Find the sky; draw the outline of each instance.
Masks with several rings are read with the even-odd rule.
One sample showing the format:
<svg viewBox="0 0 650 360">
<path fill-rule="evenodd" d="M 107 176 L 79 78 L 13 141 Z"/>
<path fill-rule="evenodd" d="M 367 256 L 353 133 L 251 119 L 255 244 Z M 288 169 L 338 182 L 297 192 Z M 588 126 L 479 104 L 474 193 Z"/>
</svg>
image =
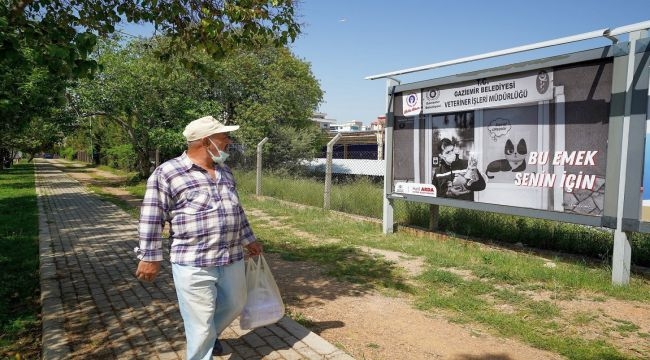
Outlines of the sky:
<svg viewBox="0 0 650 360">
<path fill-rule="evenodd" d="M 325 94 L 318 111 L 340 123 L 357 120 L 367 124 L 386 113 L 386 79 L 365 80 L 369 76 L 531 44 L 606 28 L 614 28 L 650 20 L 650 3 L 646 0 L 620 0 L 615 2 L 598 0 L 550 0 L 535 2 L 516 0 L 490 1 L 479 0 L 449 1 L 421 0 L 302 0 L 297 6 L 298 21 L 303 25 L 301 35 L 290 47 L 295 56 L 311 64 L 311 69 Z M 459 65 L 395 76 L 404 84 L 566 53 L 600 47 L 612 44 L 607 38 L 586 41 Z M 620 40 L 627 40 L 627 36 L 621 36 Z"/>
</svg>

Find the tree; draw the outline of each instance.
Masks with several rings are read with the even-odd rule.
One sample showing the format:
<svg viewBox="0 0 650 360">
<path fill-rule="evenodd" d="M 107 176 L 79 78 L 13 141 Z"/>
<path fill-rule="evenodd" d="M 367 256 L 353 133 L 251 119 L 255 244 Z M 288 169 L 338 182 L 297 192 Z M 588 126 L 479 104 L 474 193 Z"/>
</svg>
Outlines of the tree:
<svg viewBox="0 0 650 360">
<path fill-rule="evenodd" d="M 294 18 L 294 0 L 217 0 L 207 1 L 185 0 L 109 0 L 105 1 L 83 0 L 7 0 L 0 3 L 0 130 L 4 132 L 18 132 L 36 116 L 48 122 L 48 117 L 38 113 L 44 105 L 25 95 L 23 88 L 35 69 L 46 73 L 58 81 L 90 77 L 98 70 L 98 63 L 91 55 L 99 38 L 104 38 L 116 32 L 116 25 L 124 21 L 153 24 L 157 32 L 170 40 L 156 50 L 157 58 L 168 59 L 179 53 L 201 52 L 218 59 L 238 47 L 254 47 L 268 44 L 283 45 L 294 40 L 301 30 Z M 64 95 L 64 87 L 46 87 L 42 90 L 47 90 L 54 103 Z M 184 57 L 184 65 L 190 69 L 196 64 Z"/>
<path fill-rule="evenodd" d="M 71 96 L 82 119 L 93 117 L 99 121 L 110 122 L 119 125 L 137 157 L 135 161 L 136 169 L 141 177 L 147 178 L 151 171 L 150 153 L 158 146 L 181 148 L 184 142 L 181 135 L 183 127 L 190 121 L 207 113 L 219 112 L 218 105 L 205 100 L 210 90 L 208 82 L 197 78 L 183 67 L 177 57 L 169 59 L 166 63 L 162 63 L 155 54 L 162 40 L 153 38 L 152 40 L 136 40 L 122 46 L 116 41 L 108 42 L 99 48 L 97 60 L 101 67 L 94 79 L 81 80 L 78 87 L 72 90 Z"/>
<path fill-rule="evenodd" d="M 0 27 L 2 35 L 1 59 L 20 57 L 21 48 L 39 49 L 38 58 L 41 64 L 47 65 L 54 70 L 78 74 L 84 74 L 96 69 L 96 62 L 89 57 L 99 37 L 104 37 L 114 33 L 118 24 L 124 21 L 153 24 L 157 32 L 172 40 L 160 55 L 166 56 L 180 52 L 186 52 L 198 49 L 206 51 L 209 55 L 219 58 L 238 47 L 271 42 L 277 45 L 283 45 L 294 40 L 301 30 L 294 18 L 294 0 L 216 0 L 206 1 L 184 0 L 113 0 L 103 1 L 81 0 L 76 1 L 56 0 L 8 0 L 0 5 Z"/>
<path fill-rule="evenodd" d="M 299 60 L 286 48 L 278 48 L 269 46 L 255 50 L 242 50 L 234 52 L 229 56 L 206 67 L 211 72 L 206 72 L 202 75 L 212 79 L 215 101 L 222 104 L 223 112 L 220 116 L 227 122 L 241 125 L 242 129 L 232 135 L 250 151 L 255 151 L 257 143 L 268 136 L 270 140 L 265 147 L 265 166 L 290 166 L 298 159 L 309 157 L 317 151 L 322 143 L 321 133 L 311 120 L 311 116 L 322 100 L 323 93 L 318 82 L 312 73 L 309 63 Z"/>
<path fill-rule="evenodd" d="M 102 66 L 94 80 L 82 80 L 72 96 L 82 117 L 94 116 L 99 121 L 109 121 L 119 125 L 137 155 L 137 169 L 142 177 L 148 176 L 150 168 L 149 154 L 156 148 L 161 149 L 165 159 L 176 155 L 185 148 L 181 132 L 189 121 L 209 114 L 222 119 L 225 123 L 241 125 L 242 129 L 232 135 L 250 150 L 265 137 L 271 138 L 267 153 L 268 164 L 284 164 L 307 156 L 320 145 L 320 133 L 310 120 L 311 115 L 322 98 L 322 92 L 307 63 L 296 59 L 287 49 L 269 46 L 256 50 L 238 50 L 217 61 L 203 53 L 177 55 L 162 63 L 156 56 L 159 47 L 166 46 L 167 39 L 156 38 L 149 40 L 137 40 L 125 45 L 115 41 L 99 46 L 97 60 Z M 181 64 L 190 60 L 198 65 L 191 72 Z"/>
<path fill-rule="evenodd" d="M 38 65 L 34 58 L 34 50 L 27 48 L 23 48 L 22 61 L 15 63 L 6 59 L 0 60 L 0 149 L 4 153 L 10 153 L 12 149 L 20 149 L 32 154 L 41 150 L 57 140 L 51 136 L 61 136 L 61 131 L 70 125 L 71 117 L 66 114 L 65 107 L 66 101 L 64 94 L 69 82 L 66 78 L 43 67 Z M 39 131 L 35 129 L 49 128 L 49 131 Z"/>
<path fill-rule="evenodd" d="M 68 128 L 73 128 L 75 119 L 68 117 L 69 114 L 59 114 L 59 116 L 65 116 L 67 120 L 57 119 L 57 121 L 35 117 L 25 126 L 23 127 L 21 132 L 14 137 L 10 142 L 13 148 L 21 150 L 30 155 L 29 161 L 37 154 L 43 152 L 50 152 L 62 143 L 65 133 L 69 131 Z"/>
</svg>

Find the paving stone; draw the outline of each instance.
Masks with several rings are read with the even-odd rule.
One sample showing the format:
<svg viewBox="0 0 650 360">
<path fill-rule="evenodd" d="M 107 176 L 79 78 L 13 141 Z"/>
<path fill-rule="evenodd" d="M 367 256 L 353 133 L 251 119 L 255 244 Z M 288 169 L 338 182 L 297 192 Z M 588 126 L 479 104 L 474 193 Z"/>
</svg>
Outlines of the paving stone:
<svg viewBox="0 0 650 360">
<path fill-rule="evenodd" d="M 251 332 L 243 336 L 243 338 L 247 344 L 254 348 L 259 347 L 265 344 L 266 343 L 263 338 L 253 332 Z"/>
<path fill-rule="evenodd" d="M 294 345 L 294 349 L 298 352 L 304 357 L 302 358 L 311 359 L 319 359 L 324 358 L 324 355 L 322 355 L 318 353 L 312 349 L 306 346 L 305 346 L 301 348 L 296 348 Z"/>
<path fill-rule="evenodd" d="M 256 350 L 248 346 L 242 345 L 237 345 L 232 348 L 243 358 L 248 358 L 252 356 L 256 356 L 260 357 Z"/>
<path fill-rule="evenodd" d="M 259 347 L 255 349 L 259 355 L 265 359 L 266 360 L 280 359 L 282 358 L 280 354 L 272 348 L 268 346 L 264 345 Z"/>
<path fill-rule="evenodd" d="M 336 352 L 338 348 L 326 341 L 319 336 L 315 334 L 310 332 L 308 335 L 301 339 L 301 341 L 318 353 L 323 355 L 327 355 Z"/>
</svg>

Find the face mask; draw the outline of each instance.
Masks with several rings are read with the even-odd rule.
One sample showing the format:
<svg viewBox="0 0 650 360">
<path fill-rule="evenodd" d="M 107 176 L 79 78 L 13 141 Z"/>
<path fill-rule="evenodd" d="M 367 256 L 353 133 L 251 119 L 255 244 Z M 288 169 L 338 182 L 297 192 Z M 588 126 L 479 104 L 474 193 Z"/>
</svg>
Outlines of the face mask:
<svg viewBox="0 0 650 360">
<path fill-rule="evenodd" d="M 210 139 L 209 140 L 217 149 L 220 155 L 216 156 L 208 149 L 207 150 L 207 151 L 210 155 L 214 163 L 217 163 L 223 165 L 226 160 L 230 155 L 226 152 L 222 150 Z"/>
</svg>

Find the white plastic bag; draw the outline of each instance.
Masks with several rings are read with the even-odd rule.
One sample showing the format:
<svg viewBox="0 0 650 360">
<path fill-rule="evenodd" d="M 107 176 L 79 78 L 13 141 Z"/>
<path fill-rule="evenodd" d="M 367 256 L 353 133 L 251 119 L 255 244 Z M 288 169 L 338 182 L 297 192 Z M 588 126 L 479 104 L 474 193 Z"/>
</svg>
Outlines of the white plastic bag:
<svg viewBox="0 0 650 360">
<path fill-rule="evenodd" d="M 240 325 L 241 329 L 252 329 L 275 323 L 281 319 L 284 315 L 284 305 L 279 290 L 267 263 L 261 254 L 256 261 L 249 257 L 246 264 L 247 300 L 240 316 Z"/>
</svg>

